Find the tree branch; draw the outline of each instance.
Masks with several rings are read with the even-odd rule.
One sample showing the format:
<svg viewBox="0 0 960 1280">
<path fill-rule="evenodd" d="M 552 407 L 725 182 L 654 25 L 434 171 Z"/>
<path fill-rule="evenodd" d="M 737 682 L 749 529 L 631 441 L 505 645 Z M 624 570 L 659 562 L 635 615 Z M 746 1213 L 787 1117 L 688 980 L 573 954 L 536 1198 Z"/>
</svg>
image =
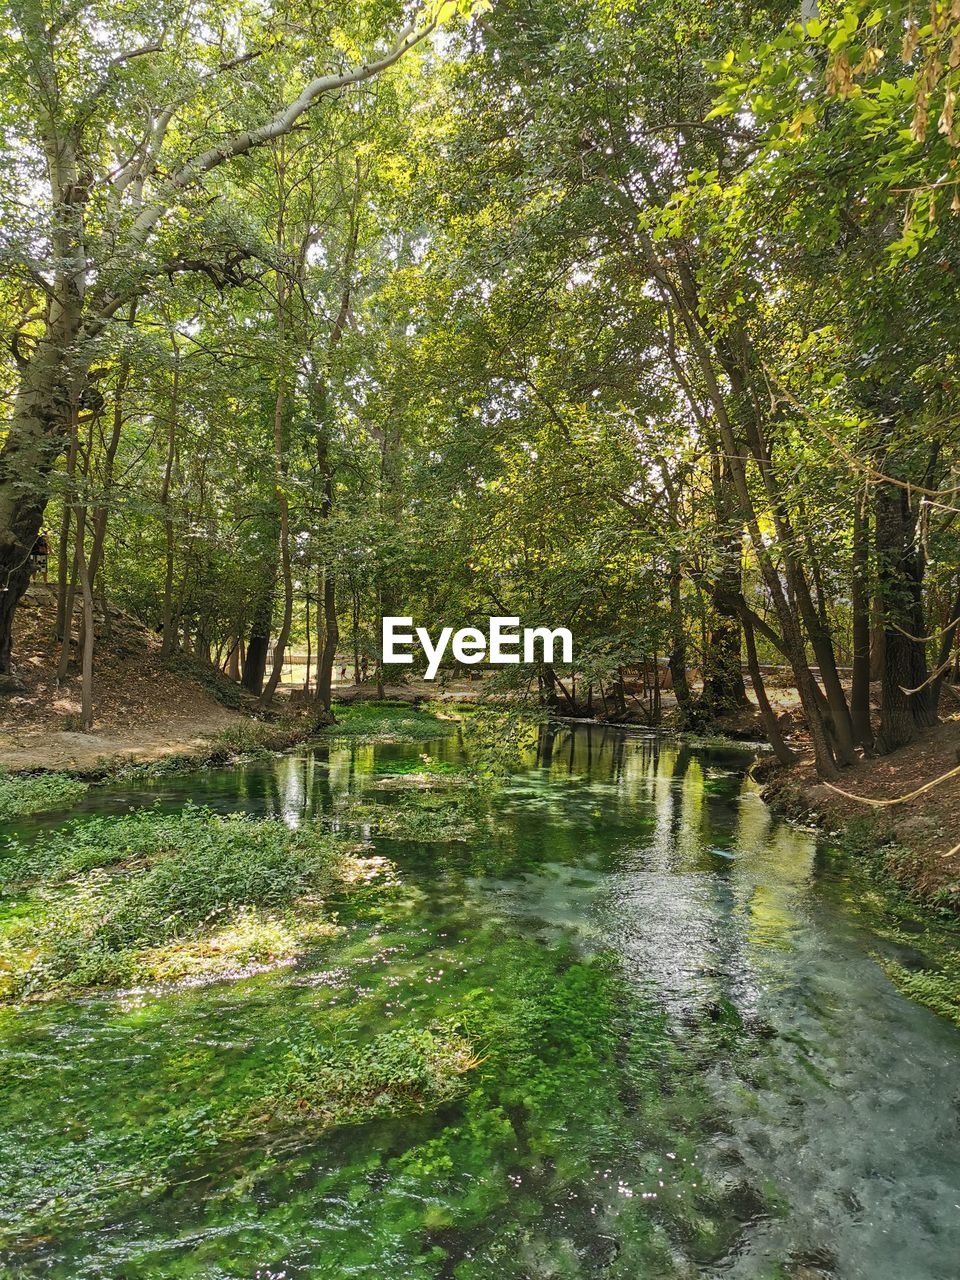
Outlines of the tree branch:
<svg viewBox="0 0 960 1280">
<path fill-rule="evenodd" d="M 332 73 L 312 79 L 294 100 L 261 125 L 202 152 L 183 164 L 161 184 L 158 197 L 143 209 L 135 220 L 128 238 L 104 268 L 104 274 L 122 266 L 129 268 L 130 262 L 143 247 L 151 232 L 170 207 L 176 195 L 198 182 L 210 171 L 290 132 L 299 120 L 321 97 L 372 78 L 394 65 L 408 52 L 426 39 L 439 26 L 439 8 L 428 21 L 418 29 L 412 21 L 405 26 L 387 53 L 338 73 Z M 107 298 L 85 327 L 85 335 L 90 338 L 98 333 L 122 303 L 112 296 Z"/>
</svg>

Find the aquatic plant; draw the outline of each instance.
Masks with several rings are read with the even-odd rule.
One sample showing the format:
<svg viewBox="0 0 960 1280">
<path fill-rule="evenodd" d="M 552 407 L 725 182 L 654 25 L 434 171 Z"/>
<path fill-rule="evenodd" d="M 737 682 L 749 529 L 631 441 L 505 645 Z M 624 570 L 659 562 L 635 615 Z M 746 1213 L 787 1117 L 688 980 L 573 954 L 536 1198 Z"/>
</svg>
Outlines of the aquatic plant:
<svg viewBox="0 0 960 1280">
<path fill-rule="evenodd" d="M 448 1102 L 465 1091 L 464 1075 L 477 1067 L 481 1061 L 471 1040 L 453 1025 L 441 1025 L 418 1029 L 403 1028 L 386 1032 L 365 1043 L 321 1039 L 296 1046 L 287 1056 L 284 1066 L 270 1093 L 259 1104 L 272 1120 L 298 1122 L 308 1118 L 323 1126 L 357 1122 L 375 1117 L 425 1110 Z"/>
<path fill-rule="evenodd" d="M 368 803 L 352 798 L 339 805 L 326 819 L 337 828 L 360 831 L 367 835 L 423 842 L 462 841 L 475 834 L 486 816 L 482 807 L 482 797 L 458 790 L 452 791 L 407 786 L 400 795 L 392 796 L 389 803 Z"/>
<path fill-rule="evenodd" d="M 882 967 L 898 989 L 904 994 L 929 1008 L 939 1015 L 960 1025 L 960 953 L 954 952 L 943 958 L 943 967 L 939 969 L 910 970 L 890 960 L 881 960 Z"/>
<path fill-rule="evenodd" d="M 161 857 L 222 847 L 224 853 L 246 843 L 260 848 L 283 843 L 292 833 L 275 820 L 254 820 L 241 815 L 220 816 L 207 807 L 187 803 L 181 810 L 164 811 L 157 802 L 153 807 L 132 810 L 125 814 L 81 818 L 39 836 L 29 844 L 13 841 L 0 862 L 0 884 L 9 885 L 28 879 L 40 879 L 45 883 L 54 883 L 85 871 L 122 864 L 128 869 L 147 866 Z"/>
<path fill-rule="evenodd" d="M 342 846 L 315 826 L 293 831 L 279 820 L 218 815 L 207 809 L 189 806 L 177 813 L 164 813 L 157 808 L 80 823 L 40 839 L 33 848 L 16 850 L 11 861 L 20 874 L 40 875 L 40 907 L 34 918 L 13 923 L 3 938 L 2 965 L 7 995 L 164 980 L 197 972 L 219 972 L 235 965 L 291 958 L 308 938 L 317 936 L 317 894 L 333 883 L 333 864 Z M 275 914 L 295 901 L 314 907 L 302 919 L 285 921 Z"/>
<path fill-rule="evenodd" d="M 414 741 L 450 735 L 459 729 L 459 720 L 441 718 L 432 712 L 414 708 L 407 703 L 376 702 L 358 702 L 335 707 L 337 723 L 319 731 L 319 737 L 348 737 L 360 740 Z"/>
<path fill-rule="evenodd" d="M 7 821 L 46 810 L 67 807 L 79 799 L 87 791 L 88 783 L 62 773 L 13 774 L 0 769 L 0 821 Z"/>
<path fill-rule="evenodd" d="M 407 787 L 422 788 L 449 786 L 468 786 L 474 784 L 473 776 L 465 763 L 439 760 L 422 752 L 416 760 L 394 761 L 378 767 L 375 779 L 371 784 L 372 789 L 393 790 Z"/>
</svg>

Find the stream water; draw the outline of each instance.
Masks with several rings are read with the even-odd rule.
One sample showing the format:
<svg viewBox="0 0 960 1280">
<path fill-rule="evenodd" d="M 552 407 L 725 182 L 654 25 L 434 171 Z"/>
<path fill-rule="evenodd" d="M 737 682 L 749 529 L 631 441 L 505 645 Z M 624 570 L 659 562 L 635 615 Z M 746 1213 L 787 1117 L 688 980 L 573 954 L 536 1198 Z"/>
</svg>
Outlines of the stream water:
<svg viewBox="0 0 960 1280">
<path fill-rule="evenodd" d="M 557 733 L 492 796 L 493 826 L 480 837 L 446 843 L 376 842 L 397 868 L 391 885 L 347 894 L 337 907 L 344 932 L 293 966 L 202 987 L 39 1003 L 0 1015 L 0 1148 L 2 1275 L 111 1280 L 330 1277 L 580 1278 L 728 1277 L 953 1280 L 960 1272 L 960 1030 L 897 993 L 877 957 L 922 964 L 914 945 L 890 937 L 884 903 L 806 834 L 774 819 L 745 777 L 749 752 L 690 748 L 644 736 L 580 727 Z M 264 1073 L 305 1024 L 360 1038 L 388 1027 L 473 1016 L 487 1019 L 486 1057 L 464 1097 L 431 1114 L 213 1144 L 203 1122 L 214 1103 Z M 200 803 L 306 823 L 349 791 L 392 804 L 388 773 L 427 752 L 441 761 L 458 757 L 457 738 L 408 745 L 337 742 L 262 763 L 92 791 L 79 813 L 121 812 L 132 805 Z M 21 839 L 65 818 L 65 814 L 19 824 Z"/>
</svg>

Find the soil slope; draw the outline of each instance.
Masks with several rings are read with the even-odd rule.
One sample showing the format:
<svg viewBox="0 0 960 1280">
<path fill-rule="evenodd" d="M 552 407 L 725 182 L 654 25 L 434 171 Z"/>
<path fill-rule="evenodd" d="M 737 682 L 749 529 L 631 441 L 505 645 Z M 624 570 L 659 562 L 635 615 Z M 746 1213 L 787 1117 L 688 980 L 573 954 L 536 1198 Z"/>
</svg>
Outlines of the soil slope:
<svg viewBox="0 0 960 1280">
<path fill-rule="evenodd" d="M 911 794 L 956 769 L 960 760 L 960 716 L 954 713 L 917 742 L 885 756 L 863 759 L 845 771 L 835 785 L 849 795 L 842 795 L 817 778 L 811 758 L 805 757 L 795 768 L 773 770 L 763 779 L 765 795 L 776 807 L 801 820 L 812 821 L 832 832 L 855 829 L 859 844 L 891 847 L 884 860 L 887 869 L 905 888 L 923 898 L 960 909 L 960 773 L 902 803 L 879 806 L 869 801 L 888 802 Z"/>
<path fill-rule="evenodd" d="M 160 661 L 158 640 L 120 611 L 110 610 L 109 627 L 99 620 L 94 673 L 94 732 L 80 733 L 80 676 L 74 664 L 61 684 L 55 680 L 60 648 L 54 640 L 55 594 L 52 585 L 34 583 L 17 611 L 14 639 L 14 664 L 24 690 L 0 694 L 0 766 L 9 769 L 91 769 L 106 761 L 148 761 L 173 752 L 191 752 L 200 748 L 214 735 L 245 717 L 238 711 L 226 708 L 191 676 L 169 669 Z"/>
</svg>

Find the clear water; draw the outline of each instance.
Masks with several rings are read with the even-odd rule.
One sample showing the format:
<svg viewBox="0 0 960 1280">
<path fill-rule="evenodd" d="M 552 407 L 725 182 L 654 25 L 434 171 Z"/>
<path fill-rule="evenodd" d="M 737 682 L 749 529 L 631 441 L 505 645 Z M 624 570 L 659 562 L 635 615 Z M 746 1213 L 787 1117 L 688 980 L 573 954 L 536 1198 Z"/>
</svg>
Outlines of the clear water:
<svg viewBox="0 0 960 1280">
<path fill-rule="evenodd" d="M 829 863 L 810 836 L 773 819 L 744 776 L 749 753 L 691 748 L 611 731 L 582 727 L 552 736 L 493 799 L 495 827 L 481 838 L 442 845 L 379 841 L 399 871 L 395 887 L 358 892 L 338 904 L 344 934 L 292 967 L 205 987 L 51 1002 L 1 1014 L 0 1256 L 5 1276 L 79 1278 L 402 1277 L 842 1277 L 846 1280 L 953 1280 L 960 1272 L 960 1030 L 897 994 L 876 960 L 880 952 L 917 964 L 921 955 L 885 939 L 883 910 L 851 874 Z M 507 1044 L 491 1033 L 487 1058 L 464 1098 L 436 1113 L 315 1132 L 265 1132 L 261 1140 L 211 1141 L 207 1118 L 229 1098 L 243 1099 L 303 1030 L 358 1034 L 479 1011 L 522 1027 Z M 268 762 L 91 793 L 80 812 L 105 813 L 156 800 L 279 815 L 292 824 L 308 821 L 350 791 L 391 803 L 391 792 L 370 789 L 382 772 L 423 752 L 454 759 L 461 748 L 456 738 L 412 746 L 335 743 Z M 20 825 L 23 836 L 63 819 L 60 814 Z"/>
</svg>

